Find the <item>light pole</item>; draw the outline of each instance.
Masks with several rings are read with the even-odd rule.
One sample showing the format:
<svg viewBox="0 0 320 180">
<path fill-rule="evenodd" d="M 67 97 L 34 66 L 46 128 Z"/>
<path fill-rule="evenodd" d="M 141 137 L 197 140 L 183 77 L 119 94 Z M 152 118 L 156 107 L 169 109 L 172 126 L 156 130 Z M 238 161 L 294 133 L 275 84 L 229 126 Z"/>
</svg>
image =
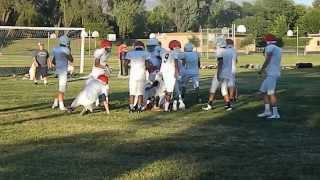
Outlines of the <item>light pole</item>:
<svg viewBox="0 0 320 180">
<path fill-rule="evenodd" d="M 296 34 L 296 55 L 299 56 L 299 28 L 297 25 Z M 294 35 L 294 31 L 292 30 L 288 30 L 287 35 L 289 37 L 293 37 Z"/>
</svg>

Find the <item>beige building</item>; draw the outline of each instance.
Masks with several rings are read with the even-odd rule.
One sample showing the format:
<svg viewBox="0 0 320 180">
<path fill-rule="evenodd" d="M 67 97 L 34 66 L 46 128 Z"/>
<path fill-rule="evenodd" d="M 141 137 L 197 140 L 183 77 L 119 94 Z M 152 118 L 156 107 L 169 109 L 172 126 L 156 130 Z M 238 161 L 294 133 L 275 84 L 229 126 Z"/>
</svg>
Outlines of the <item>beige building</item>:
<svg viewBox="0 0 320 180">
<path fill-rule="evenodd" d="M 320 53 L 320 34 L 310 34 L 309 33 L 308 38 L 310 38 L 310 40 L 308 44 L 305 48 L 305 54 L 312 53 Z"/>
<path fill-rule="evenodd" d="M 217 34 L 210 34 L 199 32 L 187 32 L 185 33 L 167 33 L 157 34 L 157 39 L 162 43 L 162 47 L 167 48 L 168 48 L 169 42 L 172 40 L 177 40 L 181 42 L 183 47 L 186 43 L 190 42 L 194 42 L 192 43 L 196 46 L 196 50 L 201 53 L 215 52 L 215 48 L 214 39 L 216 36 L 220 36 Z M 242 41 L 245 39 L 246 35 L 237 35 L 235 39 L 235 45 L 237 50 L 241 53 L 246 53 L 255 52 L 255 45 L 254 43 L 247 46 L 243 47 L 240 46 Z M 196 42 L 198 43 L 193 43 Z"/>
</svg>

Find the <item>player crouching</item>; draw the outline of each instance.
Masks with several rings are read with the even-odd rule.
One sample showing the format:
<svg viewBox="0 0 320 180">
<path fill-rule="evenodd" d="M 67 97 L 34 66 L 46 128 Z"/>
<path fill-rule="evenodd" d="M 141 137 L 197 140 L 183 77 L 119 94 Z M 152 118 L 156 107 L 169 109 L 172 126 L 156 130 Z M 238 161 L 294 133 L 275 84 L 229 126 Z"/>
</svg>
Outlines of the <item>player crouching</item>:
<svg viewBox="0 0 320 180">
<path fill-rule="evenodd" d="M 136 41 L 134 44 L 134 50 L 128 52 L 125 58 L 125 64 L 128 65 L 130 64 L 129 88 L 129 112 L 142 112 L 143 110 L 143 102 L 144 98 L 143 98 L 145 87 L 146 76 L 146 72 L 148 65 L 149 54 L 145 51 L 145 47 L 144 43 L 140 41 Z"/>
<path fill-rule="evenodd" d="M 108 94 L 108 77 L 105 75 L 101 75 L 96 79 L 94 78 L 90 78 L 87 82 L 84 88 L 79 94 L 74 101 L 73 101 L 69 110 L 70 113 L 74 111 L 76 107 L 83 106 L 83 111 L 82 109 L 81 115 L 82 115 L 86 114 L 89 110 L 89 112 L 93 112 L 94 105 L 96 104 L 96 100 L 100 98 L 102 100 L 106 113 L 108 114 L 110 113 L 109 109 Z"/>
</svg>

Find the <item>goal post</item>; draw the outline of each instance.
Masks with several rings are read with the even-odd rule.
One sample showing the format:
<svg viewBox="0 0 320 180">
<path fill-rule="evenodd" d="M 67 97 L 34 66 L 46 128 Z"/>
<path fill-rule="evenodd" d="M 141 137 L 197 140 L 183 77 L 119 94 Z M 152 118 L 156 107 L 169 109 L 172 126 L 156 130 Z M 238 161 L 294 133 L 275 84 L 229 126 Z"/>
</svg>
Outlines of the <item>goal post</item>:
<svg viewBox="0 0 320 180">
<path fill-rule="evenodd" d="M 47 49 L 50 53 L 53 45 L 54 46 L 58 43 L 57 38 L 63 35 L 67 35 L 72 41 L 71 44 L 72 52 L 76 55 L 76 59 L 81 60 L 77 62 L 79 66 L 79 72 L 82 73 L 84 72 L 85 60 L 85 39 L 86 37 L 82 34 L 85 34 L 85 28 L 71 27 L 34 27 L 12 26 L 0 26 L 0 66 L 4 66 L 5 60 L 6 59 L 10 60 L 13 59 L 12 62 L 8 62 L 8 66 L 23 66 L 28 65 L 29 61 L 26 61 L 31 55 L 30 51 L 35 47 L 35 41 L 41 41 L 47 45 Z M 13 58 L 9 58 L 10 55 Z M 15 59 L 19 59 L 19 61 Z"/>
</svg>

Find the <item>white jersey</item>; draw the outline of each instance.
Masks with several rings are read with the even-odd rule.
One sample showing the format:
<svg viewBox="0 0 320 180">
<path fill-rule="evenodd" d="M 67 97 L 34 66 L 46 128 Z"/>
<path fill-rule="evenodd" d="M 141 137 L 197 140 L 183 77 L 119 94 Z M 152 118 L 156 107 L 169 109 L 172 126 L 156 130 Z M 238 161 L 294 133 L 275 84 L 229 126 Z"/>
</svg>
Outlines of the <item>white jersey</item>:
<svg viewBox="0 0 320 180">
<path fill-rule="evenodd" d="M 150 58 L 150 54 L 145 51 L 138 51 L 135 50 L 128 52 L 125 59 L 128 60 L 130 60 L 130 82 L 131 80 L 136 81 L 144 81 L 146 78 L 146 65 L 145 67 L 146 61 L 148 61 Z"/>
<path fill-rule="evenodd" d="M 232 50 L 233 55 L 232 62 L 232 74 L 235 75 L 236 73 L 236 66 L 238 57 L 236 49 L 232 46 L 227 46 L 228 49 Z"/>
<path fill-rule="evenodd" d="M 94 60 L 95 62 L 97 58 L 98 59 L 100 64 L 101 65 L 105 67 L 106 68 L 102 68 L 93 66 L 91 75 L 96 78 L 100 75 L 105 74 L 106 72 L 106 70 L 107 62 L 111 55 L 111 53 L 108 53 L 104 48 L 100 48 L 100 49 L 95 50 L 94 55 Z"/>
<path fill-rule="evenodd" d="M 186 52 L 184 53 L 185 67 L 185 73 L 188 75 L 195 75 L 199 74 L 199 56 L 197 52 Z"/>
<path fill-rule="evenodd" d="M 176 69 L 175 64 L 178 59 L 177 57 L 177 53 L 176 53 L 173 51 L 166 51 L 162 53 L 161 57 L 162 61 L 160 71 L 163 74 L 169 74 L 173 76 L 175 75 Z"/>
<path fill-rule="evenodd" d="M 92 78 L 87 81 L 86 85 L 82 91 L 81 91 L 77 97 L 73 102 L 71 106 L 75 108 L 81 105 L 85 107 L 88 107 L 95 103 L 99 96 L 103 94 L 106 96 L 108 96 L 107 89 L 106 85 L 105 85 L 98 80 L 93 78 Z"/>
<path fill-rule="evenodd" d="M 281 63 L 282 49 L 277 46 L 273 44 L 270 44 L 266 46 L 265 51 L 266 56 L 269 55 L 271 55 L 271 59 L 269 64 L 266 68 L 266 72 L 268 76 L 274 76 L 279 77 L 281 74 Z"/>
<path fill-rule="evenodd" d="M 225 79 L 231 79 L 233 78 L 232 69 L 233 59 L 234 53 L 232 49 L 228 48 L 218 48 L 216 53 L 217 53 L 216 55 L 218 59 L 221 58 L 222 58 L 223 63 L 222 68 L 220 74 L 220 78 Z"/>
</svg>

